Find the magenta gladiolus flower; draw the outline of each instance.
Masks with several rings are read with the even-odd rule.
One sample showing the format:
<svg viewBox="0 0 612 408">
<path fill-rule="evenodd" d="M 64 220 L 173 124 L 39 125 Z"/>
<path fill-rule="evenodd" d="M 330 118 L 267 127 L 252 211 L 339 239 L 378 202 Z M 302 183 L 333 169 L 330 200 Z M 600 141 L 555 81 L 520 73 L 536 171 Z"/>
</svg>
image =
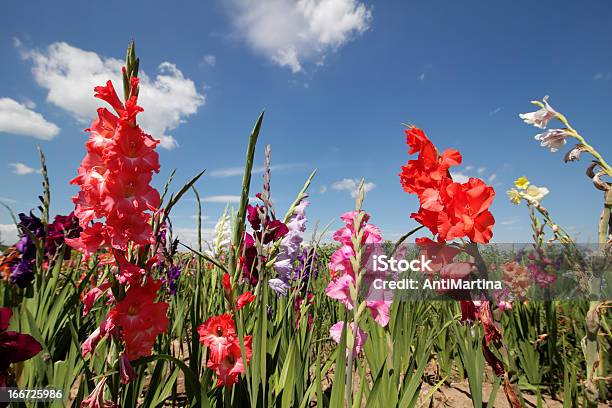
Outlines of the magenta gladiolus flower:
<svg viewBox="0 0 612 408">
<path fill-rule="evenodd" d="M 3 306 L 0 310 L 0 356 L 3 356 L 0 360 L 0 387 L 6 387 L 6 373 L 10 364 L 27 360 L 35 356 L 42 350 L 42 346 L 30 335 L 7 330 L 12 313 L 11 309 Z"/>
</svg>

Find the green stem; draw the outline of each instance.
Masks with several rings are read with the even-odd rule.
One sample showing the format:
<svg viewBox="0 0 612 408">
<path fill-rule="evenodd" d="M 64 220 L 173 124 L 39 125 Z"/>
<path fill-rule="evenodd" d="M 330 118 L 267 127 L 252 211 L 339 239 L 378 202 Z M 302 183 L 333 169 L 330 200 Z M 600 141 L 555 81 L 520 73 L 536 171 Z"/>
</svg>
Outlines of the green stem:
<svg viewBox="0 0 612 408">
<path fill-rule="evenodd" d="M 244 230 L 244 225 L 246 214 L 246 209 L 249 199 L 250 184 L 255 150 L 256 145 L 264 114 L 262 111 L 251 133 L 247 150 L 245 167 L 243 177 L 240 205 L 234 224 L 232 240 L 231 242 L 234 247 L 229 250 L 229 269 L 230 273 L 236 275 L 236 264 L 242 241 L 242 234 Z"/>
<path fill-rule="evenodd" d="M 580 135 L 569 123 L 566 117 L 562 113 L 557 113 L 557 117 L 565 126 L 569 132 L 571 136 L 575 138 L 583 145 L 584 149 L 594 156 L 598 161 L 601 165 L 607 175 L 612 177 L 612 168 L 598 152 L 591 145 L 586 142 L 585 138 Z"/>
</svg>

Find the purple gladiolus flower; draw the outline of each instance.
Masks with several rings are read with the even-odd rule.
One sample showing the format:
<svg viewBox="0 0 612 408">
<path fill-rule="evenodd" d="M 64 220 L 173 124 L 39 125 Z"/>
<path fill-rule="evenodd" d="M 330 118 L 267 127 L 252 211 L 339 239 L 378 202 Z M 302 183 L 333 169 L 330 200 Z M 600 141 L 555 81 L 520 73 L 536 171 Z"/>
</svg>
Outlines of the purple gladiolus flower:
<svg viewBox="0 0 612 408">
<path fill-rule="evenodd" d="M 45 238 L 45 231 L 41 219 L 37 217 L 30 210 L 29 217 L 23 213 L 18 214 L 20 221 L 18 225 L 19 227 L 24 228 L 30 231 L 35 237 L 40 238 Z"/>
<path fill-rule="evenodd" d="M 34 280 L 34 274 L 32 268 L 32 261 L 22 258 L 18 263 L 13 266 L 10 277 L 10 282 L 17 285 L 21 288 L 27 287 L 30 282 Z"/>
<path fill-rule="evenodd" d="M 57 215 L 52 223 L 47 225 L 47 231 L 41 220 L 30 211 L 29 215 L 22 213 L 19 214 L 20 221 L 18 227 L 21 232 L 19 241 L 15 244 L 15 248 L 21 255 L 20 261 L 11 268 L 10 282 L 24 289 L 34 278 L 34 264 L 36 256 L 36 240 L 41 240 L 44 244 L 44 255 L 47 260 L 53 259 L 56 255 L 58 250 L 64 243 L 66 238 L 77 238 L 82 230 L 77 219 L 72 212 L 68 216 Z M 64 259 L 70 259 L 70 250 L 64 254 Z"/>
<path fill-rule="evenodd" d="M 166 276 L 162 277 L 162 281 L 164 285 L 166 285 L 168 291 L 171 295 L 175 295 L 177 291 L 178 287 L 178 280 L 181 274 L 181 270 L 180 266 L 171 266 L 168 270 Z"/>
<path fill-rule="evenodd" d="M 19 240 L 14 247 L 22 254 L 22 259 L 30 260 L 34 259 L 36 250 L 34 243 L 30 235 L 24 234 Z"/>
<path fill-rule="evenodd" d="M 281 295 L 286 296 L 287 294 L 288 289 L 291 287 L 288 281 L 288 279 L 274 278 L 268 281 L 270 288 L 274 290 L 276 293 Z"/>
<path fill-rule="evenodd" d="M 287 223 L 287 227 L 288 231 L 282 240 L 278 256 L 274 266 L 277 273 L 277 278 L 269 279 L 269 285 L 276 293 L 284 296 L 291 287 L 291 281 L 295 280 L 296 276 L 296 271 L 295 266 L 303 239 L 302 236 L 306 228 L 306 222 L 305 209 L 309 203 L 306 195 L 294 209 L 292 214 Z"/>
<path fill-rule="evenodd" d="M 307 283 L 310 278 L 317 279 L 319 272 L 318 267 L 317 256 L 316 251 L 312 248 L 304 248 L 301 254 L 299 254 L 297 258 L 298 262 L 298 265 L 296 270 L 297 274 L 296 280 L 299 280 L 301 282 Z"/>
</svg>

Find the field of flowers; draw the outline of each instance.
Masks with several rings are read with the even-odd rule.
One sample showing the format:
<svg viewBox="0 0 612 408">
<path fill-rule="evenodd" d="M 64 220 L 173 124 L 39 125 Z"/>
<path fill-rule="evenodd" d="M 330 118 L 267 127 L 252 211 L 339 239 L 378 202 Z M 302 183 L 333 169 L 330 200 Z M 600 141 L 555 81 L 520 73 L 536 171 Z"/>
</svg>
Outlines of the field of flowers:
<svg viewBox="0 0 612 408">
<path fill-rule="evenodd" d="M 368 214 L 363 185 L 353 207 L 338 215 L 343 225 L 326 240 L 327 228 L 316 230 L 308 221 L 308 189 L 315 172 L 296 191 L 295 201 L 285 210 L 273 206 L 270 146 L 264 150 L 266 168 L 262 182 L 251 178 L 263 113 L 258 118 L 248 138 L 240 204 L 219 218 L 212 243 L 200 238 L 194 248 L 173 237 L 172 208 L 185 196 L 196 197 L 199 231 L 203 217 L 196 181 L 205 182 L 205 171 L 180 184 L 171 175 L 161 192 L 151 186 L 152 177 L 160 171 L 156 140 L 138 127 L 139 104 L 138 60 L 133 45 L 128 49 L 120 97 L 110 81 L 93 90 L 109 106 L 94 112 L 83 159 L 71 183 L 79 187 L 74 212 L 64 216 L 49 214 L 51 195 L 44 155 L 41 150 L 43 185 L 39 208 L 13 216 L 21 237 L 14 245 L 2 248 L 0 266 L 0 387 L 61 389 L 62 398 L 47 403 L 51 406 L 117 407 L 193 406 L 198 407 L 414 407 L 429 406 L 588 407 L 605 406 L 612 401 L 610 365 L 610 271 L 612 189 L 605 179 L 612 176 L 612 167 L 545 98 L 520 118 L 543 131 L 534 138 L 553 153 L 574 142 L 565 156 L 566 163 L 588 158 L 587 178 L 603 195 L 598 236 L 600 240 L 592 260 L 604 266 L 598 269 L 585 267 L 576 243 L 545 207 L 546 187 L 538 187 L 520 173 L 504 199 L 529 207 L 534 242 L 511 256 L 489 244 L 494 238 L 494 215 L 488 210 L 497 192 L 478 177 L 461 184 L 453 180 L 449 169 L 463 162 L 459 150 L 438 148 L 425 132 L 412 124 L 405 128 L 407 163 L 398 163 L 398 187 L 415 196 L 412 218 L 421 225 L 395 242 L 388 242 L 376 226 L 376 214 Z M 370 260 L 374 254 L 416 251 L 434 260 L 434 274 L 447 280 L 499 274 L 507 289 L 479 296 L 457 290 L 431 301 L 403 300 L 392 291 L 372 294 Z M 532 297 L 538 291 L 549 294 L 566 280 L 559 272 L 562 262 L 583 277 L 572 298 Z M 14 406 L 38 406 L 31 401 L 10 403 Z M 554 122 L 562 123 L 560 128 L 548 128 Z"/>
</svg>

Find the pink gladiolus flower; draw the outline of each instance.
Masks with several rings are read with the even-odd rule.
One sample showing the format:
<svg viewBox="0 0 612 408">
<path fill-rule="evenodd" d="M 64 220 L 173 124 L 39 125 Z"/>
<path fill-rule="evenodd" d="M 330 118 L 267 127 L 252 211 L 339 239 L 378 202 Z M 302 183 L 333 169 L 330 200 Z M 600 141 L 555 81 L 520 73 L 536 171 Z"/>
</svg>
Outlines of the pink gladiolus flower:
<svg viewBox="0 0 612 408">
<path fill-rule="evenodd" d="M 357 332 L 355 333 L 355 327 L 354 323 L 352 323 L 346 326 L 350 328 L 352 333 L 354 333 L 354 338 L 353 357 L 356 357 L 361 350 L 368 338 L 368 334 L 361 329 L 362 328 L 357 327 Z M 330 328 L 330 336 L 335 342 L 339 344 L 341 340 L 341 337 L 344 325 L 344 321 L 339 321 Z M 349 352 L 349 348 L 347 348 L 347 356 Z"/>
<path fill-rule="evenodd" d="M 87 315 L 93 306 L 93 305 L 98 298 L 104 294 L 104 292 L 110 288 L 110 283 L 106 282 L 98 287 L 95 287 L 90 290 L 83 296 L 82 301 L 84 304 L 83 312 L 83 316 Z"/>
<path fill-rule="evenodd" d="M 375 301 L 367 301 L 366 304 L 373 318 L 380 326 L 385 327 L 389 323 L 390 317 L 390 311 L 391 301 L 381 300 L 377 300 Z"/>
<path fill-rule="evenodd" d="M 325 291 L 326 295 L 333 299 L 340 301 L 348 310 L 352 310 L 354 306 L 353 301 L 351 297 L 350 290 L 350 285 L 355 286 L 355 282 L 353 277 L 349 274 L 345 274 L 331 281 L 328 285 Z"/>
<path fill-rule="evenodd" d="M 124 384 L 128 384 L 129 383 L 138 377 L 125 353 L 121 353 L 119 360 L 119 370 L 121 382 Z"/>
<path fill-rule="evenodd" d="M 355 253 L 352 247 L 347 245 L 343 245 L 343 246 L 336 250 L 331 256 L 329 266 L 330 272 L 333 277 L 338 276 L 345 274 L 349 274 L 354 278 L 355 276 L 350 259 L 350 258 L 355 256 Z"/>
<path fill-rule="evenodd" d="M 89 336 L 82 345 L 81 348 L 82 356 L 84 357 L 88 354 L 93 353 L 96 347 L 99 342 L 103 337 L 100 329 L 98 326 Z"/>
<path fill-rule="evenodd" d="M 346 226 L 336 231 L 333 236 L 333 239 L 344 245 L 352 246 L 352 237 L 355 232 L 354 220 L 357 215 L 357 211 L 352 211 L 344 214 L 340 217 L 346 224 Z M 373 244 L 382 242 L 381 234 L 379 230 L 376 226 L 366 223 L 369 219 L 369 214 L 364 213 L 360 226 L 363 232 L 362 244 Z"/>
<path fill-rule="evenodd" d="M 96 386 L 90 395 L 85 399 L 81 402 L 81 407 L 96 408 L 115 408 L 118 406 L 111 401 L 104 399 L 104 389 L 107 378 L 108 377 L 104 377 Z"/>
<path fill-rule="evenodd" d="M 359 273 L 364 274 L 361 278 L 363 287 L 367 288 L 366 304 L 376 322 L 383 327 L 389 323 L 389 311 L 392 298 L 392 292 L 373 289 L 372 283 L 377 274 L 373 267 L 373 254 L 380 255 L 384 253 L 381 243 L 382 239 L 379 229 L 368 222 L 370 218 L 368 214 L 364 212 L 351 211 L 343 214 L 340 218 L 344 221 L 345 225 L 334 233 L 334 239 L 343 245 L 332 254 L 329 265 L 330 272 L 332 279 L 326 289 L 326 295 L 341 302 L 349 310 L 353 310 L 356 299 L 352 299 L 350 285 L 356 286 L 356 275 L 351 260 L 356 255 L 356 251 L 360 250 L 362 254 L 362 260 Z M 356 234 L 355 221 L 361 215 L 359 230 L 363 234 L 361 242 L 357 248 L 353 248 L 353 238 Z"/>
</svg>

